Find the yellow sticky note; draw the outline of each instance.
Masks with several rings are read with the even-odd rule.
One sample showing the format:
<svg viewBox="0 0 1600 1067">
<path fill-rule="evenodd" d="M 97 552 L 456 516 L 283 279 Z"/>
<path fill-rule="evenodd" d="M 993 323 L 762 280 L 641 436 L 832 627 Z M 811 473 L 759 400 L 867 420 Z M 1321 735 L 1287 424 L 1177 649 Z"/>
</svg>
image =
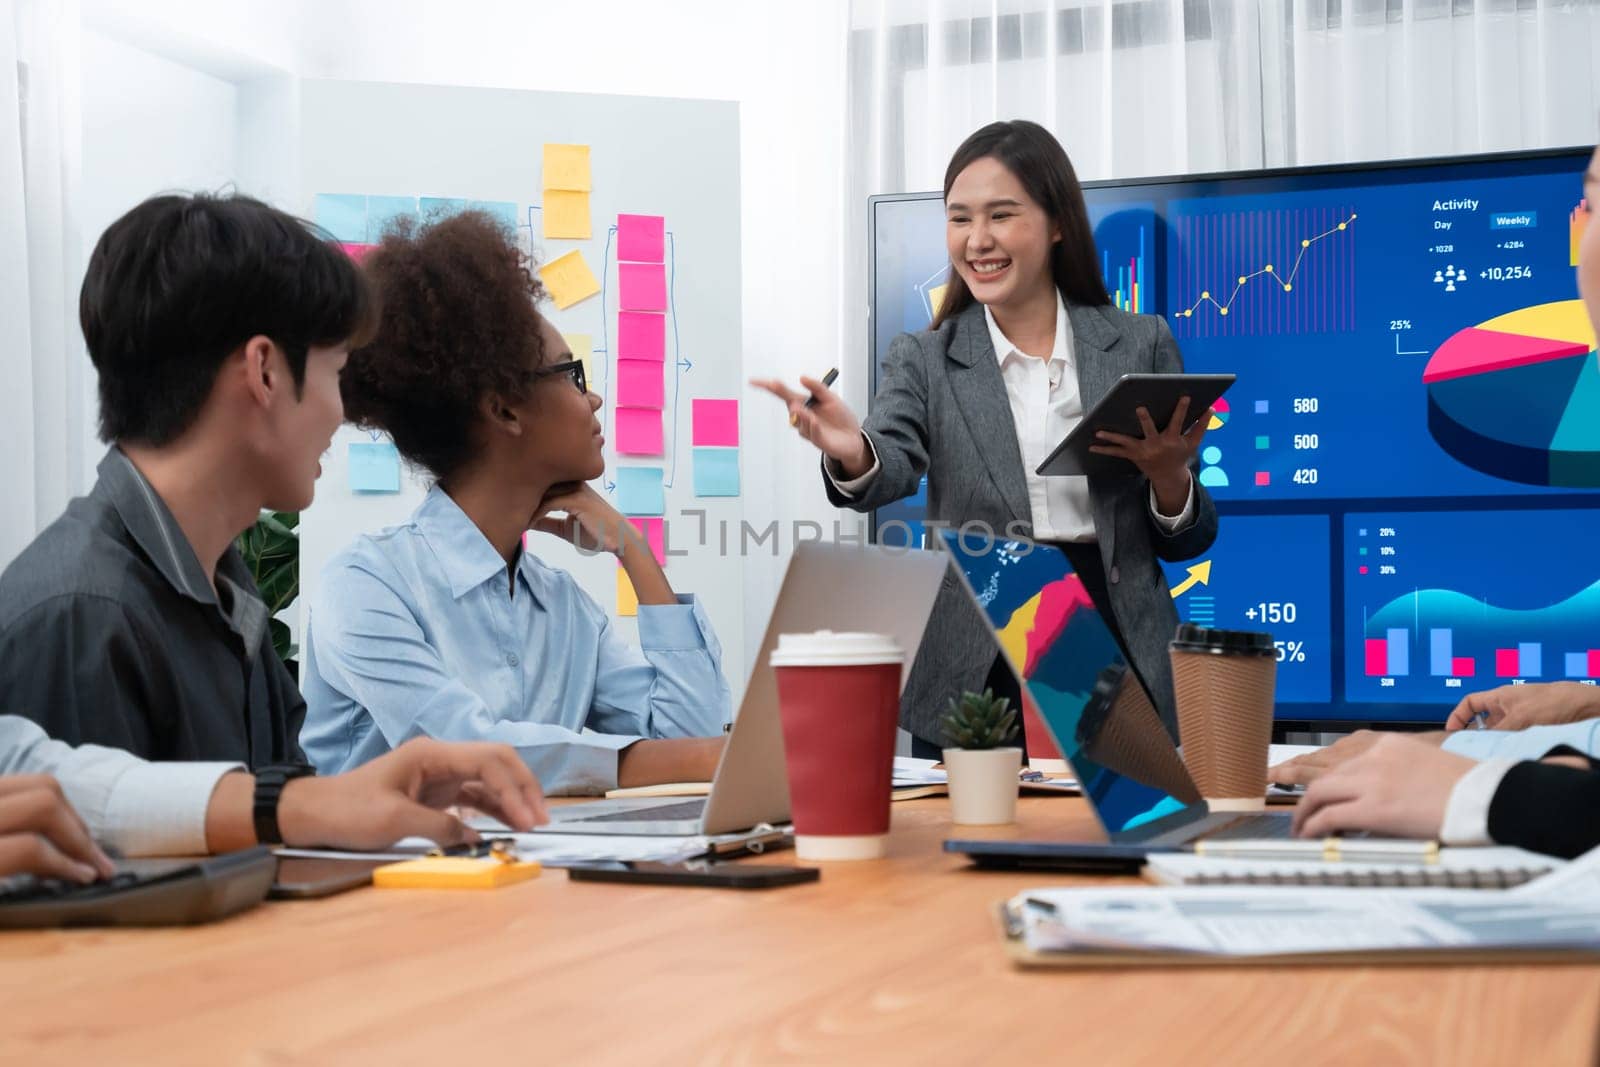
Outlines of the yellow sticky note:
<svg viewBox="0 0 1600 1067">
<path fill-rule="evenodd" d="M 501 862 L 495 859 L 438 856 L 394 863 L 376 868 L 373 872 L 373 884 L 380 888 L 495 888 L 536 877 L 541 873 L 541 865 L 534 861 Z"/>
<path fill-rule="evenodd" d="M 617 617 L 636 617 L 638 613 L 638 601 L 636 593 L 625 570 L 620 565 L 617 570 Z"/>
<path fill-rule="evenodd" d="M 588 239 L 592 236 L 591 231 L 589 193 L 557 190 L 547 190 L 544 195 L 543 212 L 543 229 L 545 237 L 551 239 Z"/>
<path fill-rule="evenodd" d="M 543 149 L 543 188 L 546 192 L 553 190 L 588 192 L 592 190 L 590 163 L 590 147 L 586 145 L 558 144 L 544 144 Z"/>
<path fill-rule="evenodd" d="M 593 352 L 592 335 L 588 334 L 571 333 L 562 335 L 572 353 L 572 358 L 582 361 L 586 381 L 591 382 L 595 381 L 592 369 L 592 356 Z"/>
<path fill-rule="evenodd" d="M 558 309 L 565 309 L 600 292 L 600 284 L 578 250 L 573 250 L 549 262 L 538 270 L 541 280 L 550 293 Z"/>
</svg>

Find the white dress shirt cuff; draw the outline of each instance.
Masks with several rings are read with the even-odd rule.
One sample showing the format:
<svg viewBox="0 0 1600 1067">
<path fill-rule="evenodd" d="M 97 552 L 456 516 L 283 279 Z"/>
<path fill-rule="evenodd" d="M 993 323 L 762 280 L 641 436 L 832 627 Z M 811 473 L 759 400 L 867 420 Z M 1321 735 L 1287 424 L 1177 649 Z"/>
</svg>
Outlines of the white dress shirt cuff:
<svg viewBox="0 0 1600 1067">
<path fill-rule="evenodd" d="M 1166 533 L 1171 534 L 1176 533 L 1194 521 L 1196 509 L 1194 476 L 1190 471 L 1188 491 L 1184 507 L 1176 517 L 1165 516 L 1160 510 L 1153 485 L 1149 489 L 1149 504 L 1151 515 Z"/>
<path fill-rule="evenodd" d="M 1479 762 L 1456 783 L 1450 794 L 1442 822 L 1439 837 L 1441 844 L 1459 846 L 1479 846 L 1492 844 L 1488 831 L 1488 818 L 1492 799 L 1503 777 L 1517 761 L 1509 759 L 1492 759 Z"/>
<path fill-rule="evenodd" d="M 139 763 L 128 766 L 113 783 L 95 835 L 105 844 L 129 857 L 200 855 L 208 852 L 205 830 L 207 810 L 216 785 L 224 775 L 244 768 L 231 763 Z"/>
<path fill-rule="evenodd" d="M 867 488 L 880 472 L 881 466 L 870 436 L 863 431 L 862 437 L 873 460 L 871 467 L 865 474 L 853 479 L 842 479 L 842 474 L 837 461 L 826 457 L 823 464 L 824 472 L 836 490 L 848 497 L 857 497 Z"/>
</svg>

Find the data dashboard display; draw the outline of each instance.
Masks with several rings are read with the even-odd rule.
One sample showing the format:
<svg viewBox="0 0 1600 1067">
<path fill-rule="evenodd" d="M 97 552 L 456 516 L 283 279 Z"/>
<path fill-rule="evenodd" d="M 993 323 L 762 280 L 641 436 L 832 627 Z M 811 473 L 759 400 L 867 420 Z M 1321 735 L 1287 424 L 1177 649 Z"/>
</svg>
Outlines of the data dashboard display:
<svg viewBox="0 0 1600 1067">
<path fill-rule="evenodd" d="M 1216 626 L 1270 630 L 1278 642 L 1280 720 L 1440 721 L 1465 691 L 1505 683 L 1600 679 L 1600 358 L 1574 279 L 1578 245 L 1591 214 L 1580 189 L 1589 149 L 1534 154 L 1086 186 L 1102 275 L 1118 308 L 1165 317 L 1191 371 L 1235 373 L 1238 382 L 1213 412 L 1202 447 L 1199 477 L 1217 502 L 1221 528 L 1214 548 L 1199 559 L 1166 567 L 1180 616 Z M 948 276 L 941 198 L 929 194 L 872 201 L 873 337 L 876 370 L 897 333 L 927 328 Z M 881 539 L 898 543 L 917 537 L 925 496 L 921 493 L 877 515 Z"/>
</svg>

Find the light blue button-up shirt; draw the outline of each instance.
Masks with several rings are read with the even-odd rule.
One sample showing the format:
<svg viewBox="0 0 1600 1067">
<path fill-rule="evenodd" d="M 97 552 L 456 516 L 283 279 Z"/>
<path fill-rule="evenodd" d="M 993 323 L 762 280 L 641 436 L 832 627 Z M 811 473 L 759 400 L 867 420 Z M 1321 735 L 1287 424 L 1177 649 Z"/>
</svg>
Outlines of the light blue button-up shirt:
<svg viewBox="0 0 1600 1067">
<path fill-rule="evenodd" d="M 566 573 L 522 552 L 512 595 L 505 561 L 447 493 L 435 486 L 407 523 L 359 538 L 328 563 L 308 618 L 303 687 L 309 710 L 299 740 L 308 757 L 324 774 L 360 766 L 414 736 L 507 743 L 517 748 L 549 794 L 594 794 L 616 786 L 618 751 L 641 739 L 717 735 L 731 713 L 731 693 L 721 668 L 721 647 L 701 606 L 690 596 L 679 596 L 679 604 L 638 606 L 639 648 L 623 640 L 599 605 Z"/>
<path fill-rule="evenodd" d="M 1575 723 L 1535 726 L 1516 731 L 1466 729 L 1450 732 L 1442 747 L 1447 751 L 1480 760 L 1492 758 L 1539 760 L 1559 746 L 1567 745 L 1587 755 L 1600 757 L 1600 719 L 1587 719 Z"/>
</svg>

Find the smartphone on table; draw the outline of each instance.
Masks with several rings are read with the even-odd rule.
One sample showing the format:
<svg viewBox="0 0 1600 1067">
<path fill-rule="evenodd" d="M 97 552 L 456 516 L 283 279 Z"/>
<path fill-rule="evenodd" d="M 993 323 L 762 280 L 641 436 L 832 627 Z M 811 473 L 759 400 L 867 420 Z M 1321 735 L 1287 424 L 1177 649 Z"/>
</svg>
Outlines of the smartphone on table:
<svg viewBox="0 0 1600 1067">
<path fill-rule="evenodd" d="M 700 859 L 674 863 L 643 861 L 615 861 L 568 868 L 569 879 L 576 881 L 630 882 L 660 885 L 704 886 L 747 889 L 768 888 L 818 880 L 820 873 L 818 868 L 746 864 Z"/>
</svg>

